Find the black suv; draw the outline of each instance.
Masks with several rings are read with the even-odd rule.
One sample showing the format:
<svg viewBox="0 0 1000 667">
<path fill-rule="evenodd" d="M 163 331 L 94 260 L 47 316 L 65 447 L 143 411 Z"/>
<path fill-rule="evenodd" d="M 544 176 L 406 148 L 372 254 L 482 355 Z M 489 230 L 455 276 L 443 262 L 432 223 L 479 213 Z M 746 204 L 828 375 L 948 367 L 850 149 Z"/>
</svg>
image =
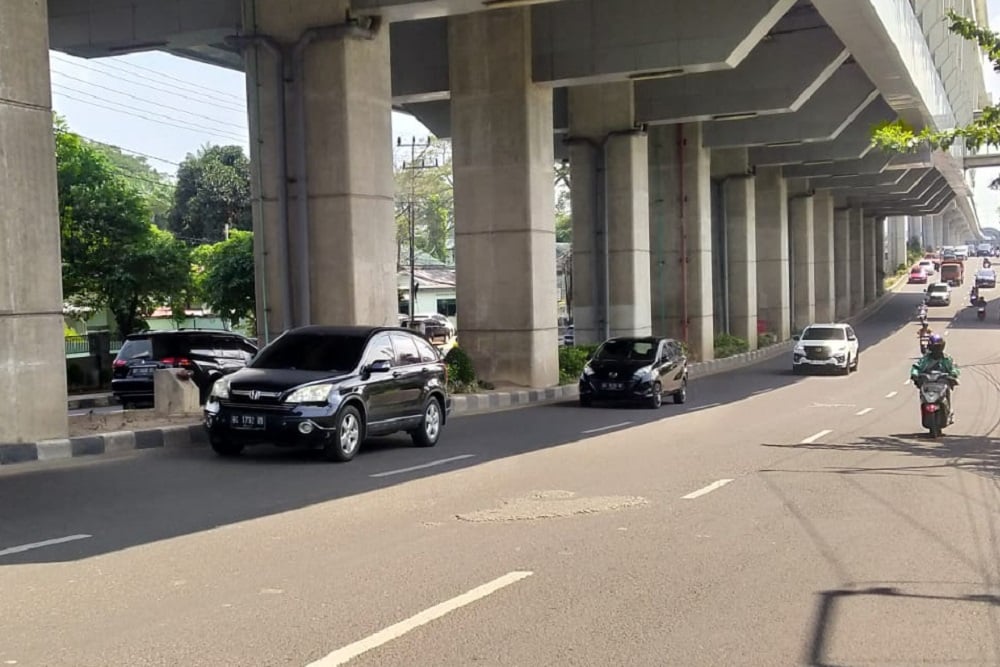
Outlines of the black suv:
<svg viewBox="0 0 1000 667">
<path fill-rule="evenodd" d="M 177 331 L 147 332 L 128 336 L 113 363 L 112 390 L 115 399 L 125 405 L 151 402 L 154 396 L 153 375 L 156 369 L 181 368 L 191 371 L 200 393 L 200 401 L 204 403 L 214 382 L 224 375 L 243 368 L 257 352 L 256 346 L 239 334 L 223 331 L 183 330 Z"/>
<path fill-rule="evenodd" d="M 366 436 L 408 431 L 417 446 L 434 447 L 450 410 L 446 366 L 440 354 L 425 338 L 413 332 L 397 328 L 312 326 L 290 330 L 273 341 L 244 369 L 216 381 L 205 409 L 205 422 L 213 449 L 222 456 L 236 456 L 249 444 L 265 443 L 321 447 L 327 459 L 346 462 L 354 458 Z"/>
</svg>

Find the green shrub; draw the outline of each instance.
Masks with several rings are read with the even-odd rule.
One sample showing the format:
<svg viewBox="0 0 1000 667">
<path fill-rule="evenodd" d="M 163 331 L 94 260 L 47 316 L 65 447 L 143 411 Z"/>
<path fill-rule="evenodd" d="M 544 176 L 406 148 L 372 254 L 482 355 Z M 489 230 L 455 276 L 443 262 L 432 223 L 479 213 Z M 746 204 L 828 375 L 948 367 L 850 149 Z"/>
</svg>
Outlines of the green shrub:
<svg viewBox="0 0 1000 667">
<path fill-rule="evenodd" d="M 563 346 L 559 348 L 559 379 L 560 385 L 568 385 L 575 384 L 579 379 L 584 367 L 597 349 L 597 345 L 583 345 L 581 346 Z"/>
<path fill-rule="evenodd" d="M 445 355 L 445 361 L 447 366 L 449 390 L 454 393 L 467 393 L 478 388 L 475 369 L 471 359 L 465 351 L 456 345 Z"/>
<path fill-rule="evenodd" d="M 717 335 L 714 341 L 715 358 L 720 359 L 748 352 L 749 350 L 749 344 L 746 340 L 726 333 Z"/>
<path fill-rule="evenodd" d="M 758 347 L 763 348 L 771 346 L 778 342 L 777 336 L 773 333 L 769 332 L 765 332 L 758 335 Z"/>
</svg>

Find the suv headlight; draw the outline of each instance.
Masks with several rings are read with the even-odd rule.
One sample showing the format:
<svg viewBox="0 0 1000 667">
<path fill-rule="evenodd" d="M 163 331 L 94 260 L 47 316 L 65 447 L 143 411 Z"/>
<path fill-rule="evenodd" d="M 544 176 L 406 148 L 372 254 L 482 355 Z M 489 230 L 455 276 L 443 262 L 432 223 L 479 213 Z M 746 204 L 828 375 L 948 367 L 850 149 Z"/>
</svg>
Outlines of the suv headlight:
<svg viewBox="0 0 1000 667">
<path fill-rule="evenodd" d="M 793 353 L 798 354 L 805 354 L 805 347 L 802 345 L 796 345 L 793 350 Z"/>
<path fill-rule="evenodd" d="M 324 403 L 328 401 L 331 392 L 333 388 L 333 384 L 318 384 L 304 387 L 296 390 L 284 400 L 285 403 Z"/>
<path fill-rule="evenodd" d="M 211 391 L 211 396 L 217 399 L 230 399 L 230 388 L 229 381 L 224 378 L 219 378 L 214 384 Z"/>
<path fill-rule="evenodd" d="M 633 373 L 633 380 L 640 382 L 649 381 L 651 378 L 651 368 L 642 368 Z"/>
<path fill-rule="evenodd" d="M 590 376 L 594 374 L 593 370 L 589 364 L 586 364 L 583 369 L 583 376 L 586 377 Z"/>
</svg>

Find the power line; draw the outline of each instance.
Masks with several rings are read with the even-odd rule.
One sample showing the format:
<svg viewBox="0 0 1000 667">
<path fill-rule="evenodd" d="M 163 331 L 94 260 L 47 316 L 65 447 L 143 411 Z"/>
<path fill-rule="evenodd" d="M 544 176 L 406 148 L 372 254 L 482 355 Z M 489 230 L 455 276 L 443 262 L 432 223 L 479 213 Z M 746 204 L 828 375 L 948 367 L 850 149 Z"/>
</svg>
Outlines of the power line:
<svg viewBox="0 0 1000 667">
<path fill-rule="evenodd" d="M 197 127 L 193 124 L 183 125 L 171 122 L 151 118 L 142 114 L 124 110 L 126 108 L 130 108 L 119 104 L 119 108 L 84 99 L 79 98 L 67 93 L 59 93 L 65 98 L 93 106 L 106 109 L 113 112 L 138 118 L 161 125 L 173 127 L 193 132 L 197 131 Z M 216 130 L 212 128 L 202 128 L 206 134 L 231 141 L 243 141 L 246 137 L 237 137 L 233 135 L 225 134 L 220 130 Z M 139 111 L 145 113 L 150 113 L 140 109 Z"/>
<path fill-rule="evenodd" d="M 221 96 L 229 97 L 242 104 L 245 99 L 237 95 L 215 90 L 209 87 L 189 82 L 181 78 L 172 76 L 154 69 L 124 60 L 116 60 L 117 65 L 133 68 L 150 72 L 160 77 L 182 83 L 189 87 L 211 92 Z M 111 63 L 104 63 L 109 65 Z"/>
<path fill-rule="evenodd" d="M 109 91 L 114 94 L 130 98 L 140 103 L 151 104 L 167 109 L 183 113 L 221 125 L 225 125 L 242 131 L 246 131 L 246 127 L 225 121 L 218 120 L 208 116 L 158 102 L 127 93 L 122 92 L 113 88 L 90 82 L 80 78 L 57 72 L 61 76 L 97 88 Z M 97 95 L 88 91 L 75 90 L 75 91 L 85 94 L 93 94 L 97 97 Z M 114 103 L 118 101 L 101 98 L 106 101 Z M 64 84 L 56 84 L 70 89 L 74 90 Z"/>
<path fill-rule="evenodd" d="M 129 76 L 154 82 L 161 85 L 153 85 L 134 81 L 130 83 L 143 86 L 202 104 L 208 104 L 205 99 L 214 97 L 203 93 L 196 93 L 199 97 L 184 94 L 177 91 L 184 90 L 170 84 L 163 84 L 149 77 L 131 73 L 120 68 L 112 68 L 123 72 Z M 121 76 L 104 71 L 95 64 L 88 63 L 87 65 L 61 58 L 54 58 L 59 62 L 80 68 L 86 71 L 121 80 Z M 215 103 L 221 106 L 228 106 L 228 110 L 241 112 L 245 111 L 245 107 L 239 106 L 233 102 L 219 98 L 215 98 Z M 161 87 L 167 85 L 171 88 Z M 195 91 L 183 91 L 192 93 Z"/>
<path fill-rule="evenodd" d="M 177 166 L 181 166 L 180 163 L 164 158 L 133 150 L 85 136 L 78 133 L 73 133 L 86 140 L 96 144 L 115 149 L 128 154 L 142 157 Z"/>
</svg>

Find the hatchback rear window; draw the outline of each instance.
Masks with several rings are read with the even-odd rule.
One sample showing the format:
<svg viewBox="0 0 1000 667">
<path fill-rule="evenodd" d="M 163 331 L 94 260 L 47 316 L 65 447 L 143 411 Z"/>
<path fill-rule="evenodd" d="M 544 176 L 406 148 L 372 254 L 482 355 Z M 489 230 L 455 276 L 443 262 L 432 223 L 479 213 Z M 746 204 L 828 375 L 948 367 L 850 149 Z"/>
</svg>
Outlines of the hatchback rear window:
<svg viewBox="0 0 1000 667">
<path fill-rule="evenodd" d="M 150 338 L 139 338 L 137 339 L 127 339 L 118 353 L 117 359 L 126 361 L 134 359 L 146 358 L 147 359 L 152 358 L 153 345 Z"/>
</svg>

